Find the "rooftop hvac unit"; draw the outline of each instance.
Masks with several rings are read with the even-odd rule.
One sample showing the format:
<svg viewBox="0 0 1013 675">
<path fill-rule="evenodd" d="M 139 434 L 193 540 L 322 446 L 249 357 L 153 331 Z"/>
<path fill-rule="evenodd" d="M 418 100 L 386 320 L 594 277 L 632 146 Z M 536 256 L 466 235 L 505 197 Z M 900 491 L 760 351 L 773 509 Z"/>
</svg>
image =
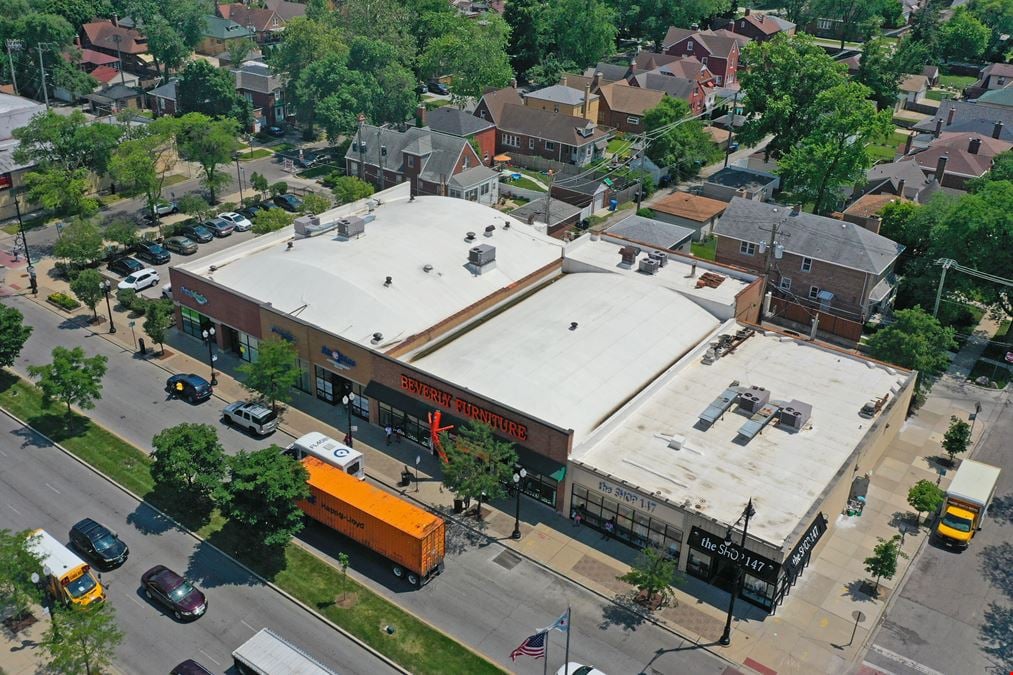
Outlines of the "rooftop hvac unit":
<svg viewBox="0 0 1013 675">
<path fill-rule="evenodd" d="M 361 218 L 354 215 L 349 217 L 340 219 L 337 224 L 339 236 L 350 238 L 364 233 L 365 225 L 365 221 Z"/>
<path fill-rule="evenodd" d="M 658 251 L 651 251 L 647 254 L 649 258 L 658 262 L 659 267 L 665 267 L 669 261 L 668 256 L 664 252 Z"/>
<path fill-rule="evenodd" d="M 371 222 L 375 221 L 376 217 L 374 213 L 368 213 L 361 216 L 362 224 L 367 224 Z"/>
<path fill-rule="evenodd" d="M 644 258 L 639 261 L 638 270 L 642 273 L 650 275 L 656 274 L 660 268 L 660 264 L 656 259 L 650 258 Z"/>
<path fill-rule="evenodd" d="M 792 400 L 783 408 L 779 412 L 779 421 L 781 425 L 787 426 L 800 431 L 808 421 L 811 415 L 812 407 L 810 404 L 797 400 Z"/>
<path fill-rule="evenodd" d="M 476 266 L 481 267 L 495 261 L 496 253 L 495 246 L 484 244 L 480 244 L 469 249 L 469 264 Z"/>
<path fill-rule="evenodd" d="M 307 237 L 312 235 L 315 229 L 319 227 L 320 222 L 318 217 L 314 215 L 297 217 L 293 223 L 295 233 L 300 236 Z"/>
<path fill-rule="evenodd" d="M 738 397 L 738 405 L 750 413 L 754 413 L 761 409 L 770 399 L 770 392 L 764 388 L 755 386 L 751 386 L 750 388 L 740 393 Z"/>
</svg>

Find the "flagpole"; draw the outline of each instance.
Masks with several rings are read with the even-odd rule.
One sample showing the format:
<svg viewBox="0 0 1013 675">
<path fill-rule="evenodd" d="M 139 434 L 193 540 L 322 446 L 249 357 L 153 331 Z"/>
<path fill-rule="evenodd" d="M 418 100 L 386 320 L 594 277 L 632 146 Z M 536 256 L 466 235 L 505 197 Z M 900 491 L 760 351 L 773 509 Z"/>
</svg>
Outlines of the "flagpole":
<svg viewBox="0 0 1013 675">
<path fill-rule="evenodd" d="M 549 647 L 551 635 L 551 631 L 546 631 L 545 636 L 545 656 L 543 664 L 543 675 L 547 675 L 547 671 L 549 656 Z"/>
<path fill-rule="evenodd" d="M 568 622 L 566 634 L 564 669 L 564 675 L 567 671 L 567 668 L 569 661 L 570 635 L 572 631 L 572 612 L 570 607 L 568 604 L 567 615 L 567 622 Z"/>
</svg>

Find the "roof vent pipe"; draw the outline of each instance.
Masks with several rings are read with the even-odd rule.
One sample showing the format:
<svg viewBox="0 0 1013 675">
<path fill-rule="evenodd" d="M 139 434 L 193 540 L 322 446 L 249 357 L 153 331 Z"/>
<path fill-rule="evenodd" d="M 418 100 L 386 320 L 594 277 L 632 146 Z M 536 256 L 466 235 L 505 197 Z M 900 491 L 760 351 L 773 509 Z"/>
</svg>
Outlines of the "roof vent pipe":
<svg viewBox="0 0 1013 675">
<path fill-rule="evenodd" d="M 574 331 L 578 328 L 578 322 L 571 322 L 569 328 L 569 330 Z"/>
<path fill-rule="evenodd" d="M 465 240 L 469 242 L 474 241 L 476 237 L 476 233 L 474 232 L 467 232 L 466 235 Z"/>
<path fill-rule="evenodd" d="M 372 334 L 372 342 L 377 343 L 383 340 L 383 334 L 379 332 L 376 332 Z"/>
<path fill-rule="evenodd" d="M 429 273 L 433 270 L 433 266 L 431 264 L 428 264 L 424 265 L 423 270 L 424 272 Z"/>
<path fill-rule="evenodd" d="M 492 237 L 494 232 L 496 228 L 495 225 L 490 225 L 485 228 L 484 232 L 484 236 L 488 237 Z"/>
<path fill-rule="evenodd" d="M 384 286 L 388 287 L 392 285 L 392 277 L 388 275 L 385 279 Z"/>
</svg>

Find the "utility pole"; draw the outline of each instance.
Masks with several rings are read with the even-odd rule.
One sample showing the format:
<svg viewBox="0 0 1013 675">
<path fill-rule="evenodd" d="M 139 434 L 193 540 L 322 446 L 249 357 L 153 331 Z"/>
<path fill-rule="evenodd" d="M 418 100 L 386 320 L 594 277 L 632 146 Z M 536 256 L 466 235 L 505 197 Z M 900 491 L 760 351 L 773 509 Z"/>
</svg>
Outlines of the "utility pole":
<svg viewBox="0 0 1013 675">
<path fill-rule="evenodd" d="M 31 290 L 33 295 L 37 294 L 37 281 L 35 269 L 32 263 L 21 211 L 16 190 L 11 186 L 12 196 L 15 206 L 19 227 L 21 237 L 26 259 L 29 276 Z"/>
<path fill-rule="evenodd" d="M 385 190 L 384 161 L 385 149 L 381 144 L 381 128 L 377 127 L 377 148 L 379 169 L 380 173 L 379 177 L 380 183 L 380 191 Z"/>
<path fill-rule="evenodd" d="M 6 46 L 8 53 L 12 82 L 15 95 L 19 95 L 18 90 L 12 52 L 21 50 L 23 45 L 22 41 L 17 39 L 6 39 Z"/>
<path fill-rule="evenodd" d="M 364 151 L 362 141 L 362 130 L 365 119 L 364 113 L 360 113 L 357 118 L 358 124 L 358 142 L 359 164 L 359 176 L 360 180 L 365 180 L 364 161 Z"/>
<path fill-rule="evenodd" d="M 770 232 L 770 236 L 769 241 L 765 243 L 764 259 L 764 275 L 765 281 L 764 295 L 770 285 L 770 275 L 772 264 L 771 258 L 772 254 L 779 260 L 780 256 L 776 254 L 774 250 L 776 246 L 782 246 L 779 240 L 779 236 L 786 238 L 790 238 L 790 234 L 782 233 L 781 226 L 788 216 L 784 216 L 781 221 L 773 223 L 770 228 L 759 227 L 761 230 Z M 761 242 L 762 247 L 765 242 Z M 775 209 L 776 212 L 781 209 Z"/>
<path fill-rule="evenodd" d="M 733 99 L 733 103 L 729 117 L 729 134 L 724 160 L 724 167 L 728 168 L 729 156 L 731 153 L 731 146 L 734 133 L 734 125 L 737 108 L 737 100 L 739 91 L 735 91 Z"/>
<path fill-rule="evenodd" d="M 932 314 L 934 318 L 937 317 L 947 271 L 950 267 L 955 264 L 955 261 L 951 259 L 941 259 L 936 262 L 942 266 L 940 281 L 938 286 Z"/>
<path fill-rule="evenodd" d="M 551 223 L 549 219 L 550 215 L 551 199 L 551 193 L 555 171 L 551 169 L 547 169 L 548 183 L 548 190 L 546 198 L 545 214 L 545 218 L 547 230 L 551 228 Z"/>
<path fill-rule="evenodd" d="M 41 75 L 41 80 L 45 103 L 48 112 L 50 108 L 48 96 L 48 92 L 46 82 L 44 64 L 42 50 L 42 42 L 37 45 L 39 57 L 39 63 Z"/>
<path fill-rule="evenodd" d="M 637 203 L 637 211 L 640 210 L 642 201 L 643 185 L 644 157 L 646 150 L 646 134 L 641 134 L 640 139 L 639 171 L 637 180 L 638 184 Z"/>
<path fill-rule="evenodd" d="M 121 76 L 121 85 L 125 86 L 124 66 L 120 46 L 123 37 L 117 33 L 112 35 L 112 38 L 116 45 L 119 71 Z"/>
</svg>

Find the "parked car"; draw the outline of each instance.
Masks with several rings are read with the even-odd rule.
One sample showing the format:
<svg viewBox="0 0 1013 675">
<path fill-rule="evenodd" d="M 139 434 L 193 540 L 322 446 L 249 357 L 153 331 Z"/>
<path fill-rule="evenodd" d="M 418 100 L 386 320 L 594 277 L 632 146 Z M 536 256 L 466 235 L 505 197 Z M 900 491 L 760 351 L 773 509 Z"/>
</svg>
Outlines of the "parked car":
<svg viewBox="0 0 1013 675">
<path fill-rule="evenodd" d="M 156 265 L 169 263 L 171 258 L 170 254 L 164 247 L 157 243 L 145 241 L 136 244 L 135 248 L 137 257 L 150 263 Z"/>
<path fill-rule="evenodd" d="M 430 93 L 442 95 L 449 95 L 449 89 L 446 85 L 441 82 L 435 81 L 431 81 L 427 83 L 427 88 Z"/>
<path fill-rule="evenodd" d="M 231 235 L 235 228 L 233 224 L 218 218 L 214 218 L 203 223 L 202 226 L 212 232 L 216 237 L 223 238 Z"/>
<path fill-rule="evenodd" d="M 256 214 L 263 210 L 259 205 L 253 205 L 237 210 L 238 213 L 252 222 L 254 221 Z"/>
<path fill-rule="evenodd" d="M 428 85 L 424 82 L 419 82 L 416 87 L 416 93 L 420 94 L 424 94 L 428 92 Z"/>
<path fill-rule="evenodd" d="M 269 126 L 266 131 L 268 135 L 275 137 L 284 137 L 286 133 L 285 129 L 280 126 Z"/>
<path fill-rule="evenodd" d="M 253 435 L 266 436 L 277 429 L 277 414 L 269 408 L 257 403 L 238 401 L 230 404 L 223 409 L 223 421 L 247 430 Z"/>
<path fill-rule="evenodd" d="M 259 209 L 265 211 L 271 211 L 269 210 L 274 209 L 281 208 L 276 204 L 269 200 L 265 200 L 259 204 Z"/>
<path fill-rule="evenodd" d="M 158 201 L 155 206 L 154 211 L 160 216 L 168 215 L 176 213 L 178 210 L 178 204 L 174 201 Z"/>
<path fill-rule="evenodd" d="M 185 227 L 180 230 L 181 235 L 193 241 L 200 243 L 206 243 L 212 241 L 214 235 L 211 230 L 199 224 L 194 224 Z"/>
<path fill-rule="evenodd" d="M 168 250 L 185 255 L 189 255 L 197 252 L 198 248 L 197 243 L 184 236 L 178 235 L 167 238 L 164 245 Z"/>
<path fill-rule="evenodd" d="M 117 288 L 121 290 L 127 289 L 136 291 L 140 291 L 158 284 L 160 279 L 157 271 L 152 268 L 145 268 L 140 271 L 129 275 L 117 284 Z"/>
<path fill-rule="evenodd" d="M 235 230 L 241 232 L 250 230 L 252 227 L 252 222 L 244 216 L 239 213 L 233 212 L 218 213 L 218 218 L 219 218 L 233 224 Z"/>
<path fill-rule="evenodd" d="M 94 560 L 107 570 L 123 564 L 129 555 L 129 549 L 118 537 L 116 533 L 90 518 L 86 518 L 74 524 L 69 533 L 71 545 L 86 556 Z"/>
<path fill-rule="evenodd" d="M 121 257 L 110 262 L 107 267 L 109 270 L 122 276 L 127 276 L 140 271 L 144 269 L 144 265 L 135 259 L 128 257 Z"/>
<path fill-rule="evenodd" d="M 201 616 L 206 612 L 208 604 L 204 594 L 184 578 L 163 565 L 157 565 L 144 573 L 140 579 L 146 596 L 151 600 L 155 600 L 167 608 L 177 620 L 190 619 L 195 619 Z"/>
<path fill-rule="evenodd" d="M 302 200 L 291 194 L 284 194 L 274 197 L 274 203 L 283 209 L 290 212 L 297 212 L 301 211 L 303 204 Z"/>
<path fill-rule="evenodd" d="M 184 399 L 193 404 L 209 399 L 213 392 L 211 384 L 204 378 L 194 374 L 176 374 L 169 377 L 166 382 L 166 391 L 175 397 Z"/>
<path fill-rule="evenodd" d="M 174 667 L 170 672 L 170 675 L 213 675 L 208 669 L 193 659 L 187 659 Z"/>
<path fill-rule="evenodd" d="M 605 673 L 591 666 L 581 664 L 574 662 L 569 662 L 558 669 L 556 675 L 605 675 Z"/>
</svg>

